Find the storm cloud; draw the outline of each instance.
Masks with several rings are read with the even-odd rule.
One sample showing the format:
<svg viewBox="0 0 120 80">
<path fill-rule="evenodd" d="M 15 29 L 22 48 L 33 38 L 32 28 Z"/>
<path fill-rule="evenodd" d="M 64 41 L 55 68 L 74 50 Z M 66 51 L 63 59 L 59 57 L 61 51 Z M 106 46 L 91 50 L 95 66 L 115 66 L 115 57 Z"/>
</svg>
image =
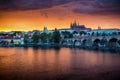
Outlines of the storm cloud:
<svg viewBox="0 0 120 80">
<path fill-rule="evenodd" d="M 53 6 L 67 3 L 73 1 L 71 0 L 0 0 L 0 10 L 29 10 L 38 9 L 49 8 Z"/>
<path fill-rule="evenodd" d="M 90 2 L 84 1 L 83 2 L 77 1 L 79 2 L 75 4 L 79 5 L 83 5 L 82 6 L 78 7 L 74 9 L 73 8 L 73 12 L 77 13 L 81 13 L 94 14 L 116 14 L 120 15 L 120 0 L 95 0 Z"/>
<path fill-rule="evenodd" d="M 41 9 L 45 9 L 50 8 L 54 6 L 66 4 L 70 3 L 70 2 L 74 4 L 72 5 L 67 6 L 71 8 L 71 6 L 78 6 L 74 8 L 71 11 L 75 13 L 80 13 L 95 14 L 118 14 L 119 16 L 120 12 L 120 0 L 0 0 L 0 10 L 3 11 L 21 10 L 30 10 Z"/>
</svg>

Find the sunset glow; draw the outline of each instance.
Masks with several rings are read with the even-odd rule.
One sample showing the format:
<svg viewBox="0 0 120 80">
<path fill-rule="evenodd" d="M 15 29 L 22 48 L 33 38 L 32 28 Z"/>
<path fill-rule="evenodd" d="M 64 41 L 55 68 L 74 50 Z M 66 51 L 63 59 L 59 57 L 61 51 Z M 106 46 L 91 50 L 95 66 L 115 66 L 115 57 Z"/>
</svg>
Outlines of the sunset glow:
<svg viewBox="0 0 120 80">
<path fill-rule="evenodd" d="M 87 27 L 91 27 L 89 28 L 95 29 L 99 26 L 101 26 L 103 28 L 119 28 L 120 26 L 120 10 L 119 0 L 106 0 L 106 2 L 103 1 L 105 0 L 19 0 L 21 1 L 15 0 L 9 0 L 11 1 L 5 0 L 1 0 L 0 3 L 0 31 L 16 31 L 14 30 L 21 31 L 26 31 L 38 29 L 39 30 L 43 30 L 43 27 L 47 25 L 48 29 L 60 28 L 68 28 L 70 27 L 70 23 L 75 21 L 73 20 L 76 20 L 78 24 L 83 24 Z"/>
</svg>

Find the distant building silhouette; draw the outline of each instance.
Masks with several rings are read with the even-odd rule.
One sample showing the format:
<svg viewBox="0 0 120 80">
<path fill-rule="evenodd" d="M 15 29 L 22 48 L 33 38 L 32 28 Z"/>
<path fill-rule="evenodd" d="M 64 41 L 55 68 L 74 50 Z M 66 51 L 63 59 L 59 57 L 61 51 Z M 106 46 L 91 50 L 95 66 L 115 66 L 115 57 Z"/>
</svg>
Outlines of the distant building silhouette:
<svg viewBox="0 0 120 80">
<path fill-rule="evenodd" d="M 74 23 L 71 23 L 70 28 L 73 30 L 91 30 L 91 28 L 86 28 L 85 25 L 79 25 L 79 23 L 77 24 L 75 20 Z"/>
<path fill-rule="evenodd" d="M 80 25 L 76 23 L 76 21 L 73 22 L 75 23 L 71 23 L 71 27 L 70 25 L 71 29 L 76 30 L 84 29 L 87 28 L 83 25 Z"/>
</svg>

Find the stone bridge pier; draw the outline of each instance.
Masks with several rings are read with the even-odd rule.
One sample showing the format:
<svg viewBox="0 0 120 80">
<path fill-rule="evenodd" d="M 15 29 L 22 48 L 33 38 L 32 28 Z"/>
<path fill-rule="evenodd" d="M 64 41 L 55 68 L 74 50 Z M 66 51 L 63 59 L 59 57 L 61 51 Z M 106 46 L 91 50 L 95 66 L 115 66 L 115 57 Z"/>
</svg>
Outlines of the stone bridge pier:
<svg viewBox="0 0 120 80">
<path fill-rule="evenodd" d="M 84 46 L 91 46 L 91 42 L 92 43 L 90 38 L 79 38 L 77 39 L 73 38 L 69 38 L 71 39 L 66 39 L 62 40 L 61 44 L 64 45 L 71 46 L 75 46 L 79 47 Z"/>
<path fill-rule="evenodd" d="M 116 35 L 112 36 L 97 36 L 99 37 L 96 36 L 92 37 L 92 44 L 93 46 L 104 47 L 120 47 L 120 35 Z"/>
</svg>

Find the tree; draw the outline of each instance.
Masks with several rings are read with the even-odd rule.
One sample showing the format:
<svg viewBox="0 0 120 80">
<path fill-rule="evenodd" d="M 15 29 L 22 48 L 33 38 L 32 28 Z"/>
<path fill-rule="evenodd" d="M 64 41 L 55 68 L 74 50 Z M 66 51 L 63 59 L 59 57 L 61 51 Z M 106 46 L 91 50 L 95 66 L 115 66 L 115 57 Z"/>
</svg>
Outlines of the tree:
<svg viewBox="0 0 120 80">
<path fill-rule="evenodd" d="M 16 36 L 16 32 L 13 33 L 8 35 L 11 36 Z"/>
<path fill-rule="evenodd" d="M 52 33 L 48 33 L 48 34 L 44 32 L 40 34 L 40 36 L 41 42 L 45 43 L 49 43 L 53 42 L 53 34 Z"/>
<path fill-rule="evenodd" d="M 71 32 L 69 35 L 69 38 L 73 38 L 73 34 Z"/>
<path fill-rule="evenodd" d="M 33 41 L 33 43 L 38 43 L 40 38 L 40 36 L 39 32 L 35 32 L 32 37 Z"/>
<path fill-rule="evenodd" d="M 48 34 L 44 32 L 40 34 L 40 36 L 41 42 L 46 43 L 48 40 Z"/>
<path fill-rule="evenodd" d="M 13 38 L 10 42 L 12 44 L 14 44 Z"/>
<path fill-rule="evenodd" d="M 71 33 L 68 31 L 62 31 L 62 35 L 64 35 L 64 38 L 73 38 L 73 33 Z"/>
<path fill-rule="evenodd" d="M 27 35 L 29 34 L 25 34 L 24 37 L 24 42 L 25 44 L 28 43 L 29 36 Z"/>
<path fill-rule="evenodd" d="M 48 41 L 49 42 L 53 42 L 53 35 L 54 34 L 50 33 L 47 35 Z"/>
<path fill-rule="evenodd" d="M 54 43 L 60 43 L 61 38 L 60 33 L 56 28 L 55 31 L 53 33 L 53 39 Z"/>
</svg>

